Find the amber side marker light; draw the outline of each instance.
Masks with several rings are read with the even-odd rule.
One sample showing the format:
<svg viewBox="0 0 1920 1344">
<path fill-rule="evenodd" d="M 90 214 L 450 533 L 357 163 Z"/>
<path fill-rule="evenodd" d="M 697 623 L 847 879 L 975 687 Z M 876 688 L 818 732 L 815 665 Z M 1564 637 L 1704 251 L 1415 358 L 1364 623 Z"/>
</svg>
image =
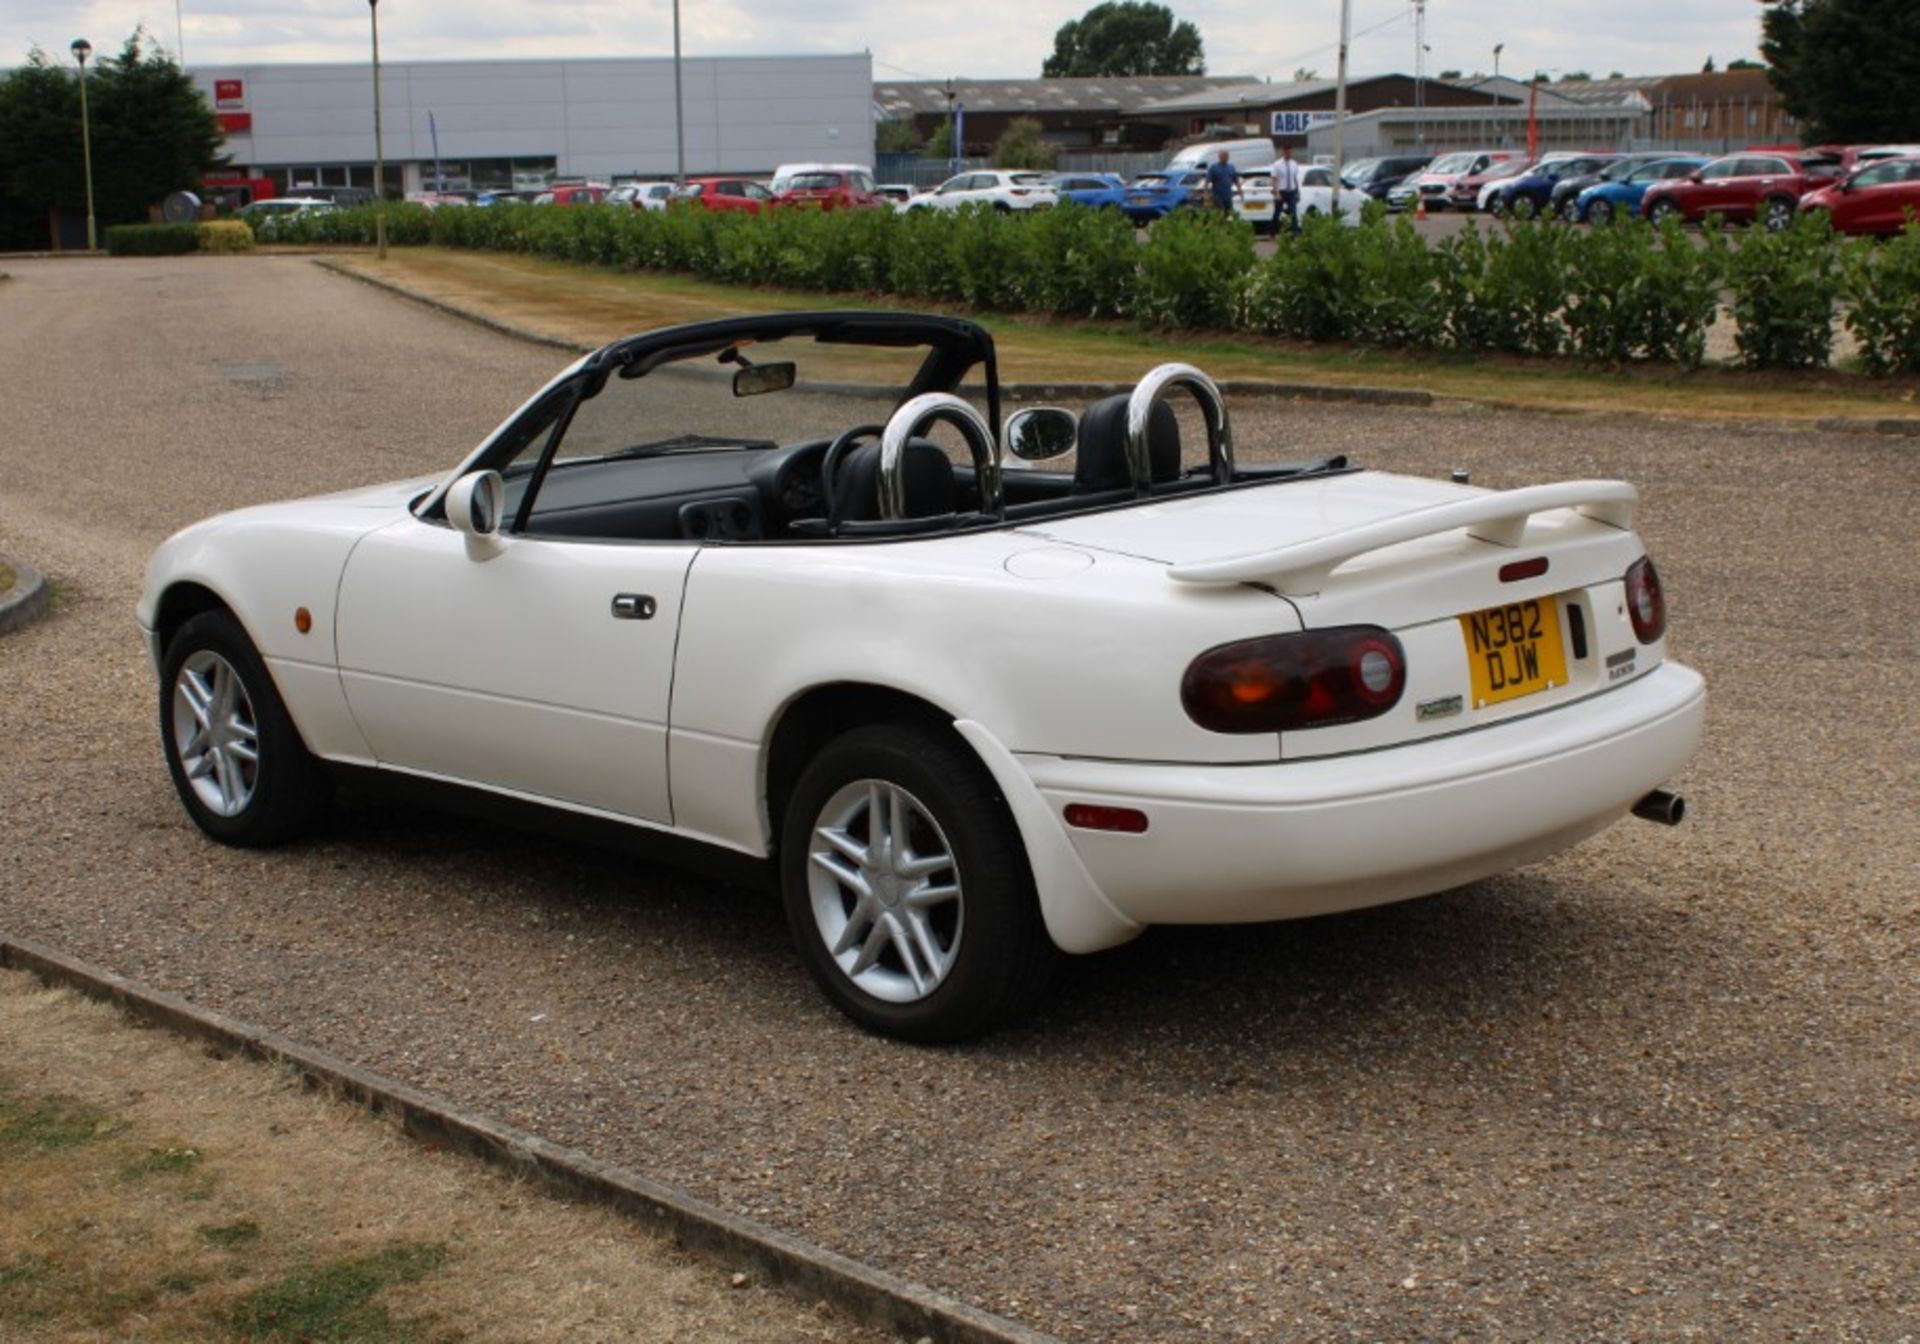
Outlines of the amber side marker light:
<svg viewBox="0 0 1920 1344">
<path fill-rule="evenodd" d="M 1145 813 L 1137 809 L 1079 803 L 1072 803 L 1064 808 L 1064 818 L 1069 825 L 1079 829 L 1135 834 L 1143 834 L 1148 830 L 1149 821 Z"/>
<path fill-rule="evenodd" d="M 302 634 L 308 633 L 312 625 L 312 619 L 310 611 L 306 607 L 302 606 L 297 608 L 294 614 L 294 622 L 296 630 Z"/>
</svg>

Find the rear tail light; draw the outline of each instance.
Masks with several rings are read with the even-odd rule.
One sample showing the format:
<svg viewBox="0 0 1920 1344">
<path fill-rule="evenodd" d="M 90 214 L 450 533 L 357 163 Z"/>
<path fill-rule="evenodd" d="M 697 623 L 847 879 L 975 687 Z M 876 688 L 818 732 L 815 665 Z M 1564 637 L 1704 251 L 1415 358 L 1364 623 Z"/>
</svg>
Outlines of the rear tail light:
<svg viewBox="0 0 1920 1344">
<path fill-rule="evenodd" d="M 1225 733 L 1265 733 L 1341 724 L 1375 718 L 1393 708 L 1406 688 L 1404 649 L 1393 633 L 1374 626 L 1349 626 L 1239 641 L 1207 650 L 1188 667 L 1181 684 L 1182 703 L 1189 716 L 1204 729 Z"/>
<path fill-rule="evenodd" d="M 1015 196 L 1024 196 L 1032 194 L 1031 189 L 1015 187 L 1009 189 L 1009 194 Z"/>
<path fill-rule="evenodd" d="M 1628 612 L 1635 634 L 1642 644 L 1653 644 L 1664 635 L 1666 620 L 1664 596 L 1658 574 L 1650 558 L 1643 556 L 1628 569 L 1624 582 Z"/>
</svg>

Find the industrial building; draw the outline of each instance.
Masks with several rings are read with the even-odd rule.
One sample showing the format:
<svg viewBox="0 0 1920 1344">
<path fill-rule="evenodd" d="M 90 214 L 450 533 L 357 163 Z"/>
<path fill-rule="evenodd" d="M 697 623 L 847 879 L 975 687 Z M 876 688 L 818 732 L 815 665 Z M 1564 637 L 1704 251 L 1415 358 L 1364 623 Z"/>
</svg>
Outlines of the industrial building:
<svg viewBox="0 0 1920 1344">
<path fill-rule="evenodd" d="M 689 58 L 680 61 L 682 128 L 676 131 L 675 62 L 670 58 L 391 62 L 381 66 L 382 141 L 389 194 L 431 189 L 437 177 L 449 191 L 532 189 L 569 176 L 607 181 L 675 175 L 683 136 L 686 173 L 766 174 L 783 161 L 872 161 L 875 148 L 871 56 L 860 54 Z M 369 64 L 264 64 L 195 67 L 189 72 L 221 119 L 235 169 L 274 179 L 283 191 L 299 184 L 372 187 L 375 161 L 373 80 Z"/>
</svg>

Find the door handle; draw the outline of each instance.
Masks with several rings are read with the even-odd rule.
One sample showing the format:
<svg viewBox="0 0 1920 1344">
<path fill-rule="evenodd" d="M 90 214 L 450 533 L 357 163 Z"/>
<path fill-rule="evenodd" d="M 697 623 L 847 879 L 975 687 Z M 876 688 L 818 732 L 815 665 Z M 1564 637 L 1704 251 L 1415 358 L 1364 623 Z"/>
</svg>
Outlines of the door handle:
<svg viewBox="0 0 1920 1344">
<path fill-rule="evenodd" d="M 614 595 L 611 604 L 612 615 L 615 619 L 638 620 L 652 619 L 658 607 L 653 597 L 640 594 L 623 593 Z"/>
</svg>

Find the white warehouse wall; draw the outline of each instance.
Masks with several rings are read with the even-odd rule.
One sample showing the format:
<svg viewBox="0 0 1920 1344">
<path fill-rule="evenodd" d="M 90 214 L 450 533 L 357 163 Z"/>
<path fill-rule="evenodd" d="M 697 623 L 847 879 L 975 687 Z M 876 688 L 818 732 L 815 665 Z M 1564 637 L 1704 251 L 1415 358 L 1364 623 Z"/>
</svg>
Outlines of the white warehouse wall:
<svg viewBox="0 0 1920 1344">
<path fill-rule="evenodd" d="M 428 114 L 437 123 L 440 157 L 450 160 L 552 155 L 560 175 L 603 179 L 619 175 L 670 176 L 676 171 L 673 61 L 669 58 L 574 60 L 382 62 L 381 79 L 384 155 L 390 163 L 430 163 L 434 154 Z M 687 173 L 765 174 L 782 162 L 816 160 L 873 163 L 872 58 L 860 55 L 690 58 L 682 60 Z M 194 68 L 189 72 L 213 105 L 216 80 L 242 80 L 244 101 L 217 109 L 250 115 L 251 129 L 229 133 L 227 149 L 237 166 L 373 162 L 372 76 L 367 64 L 261 64 Z"/>
</svg>

